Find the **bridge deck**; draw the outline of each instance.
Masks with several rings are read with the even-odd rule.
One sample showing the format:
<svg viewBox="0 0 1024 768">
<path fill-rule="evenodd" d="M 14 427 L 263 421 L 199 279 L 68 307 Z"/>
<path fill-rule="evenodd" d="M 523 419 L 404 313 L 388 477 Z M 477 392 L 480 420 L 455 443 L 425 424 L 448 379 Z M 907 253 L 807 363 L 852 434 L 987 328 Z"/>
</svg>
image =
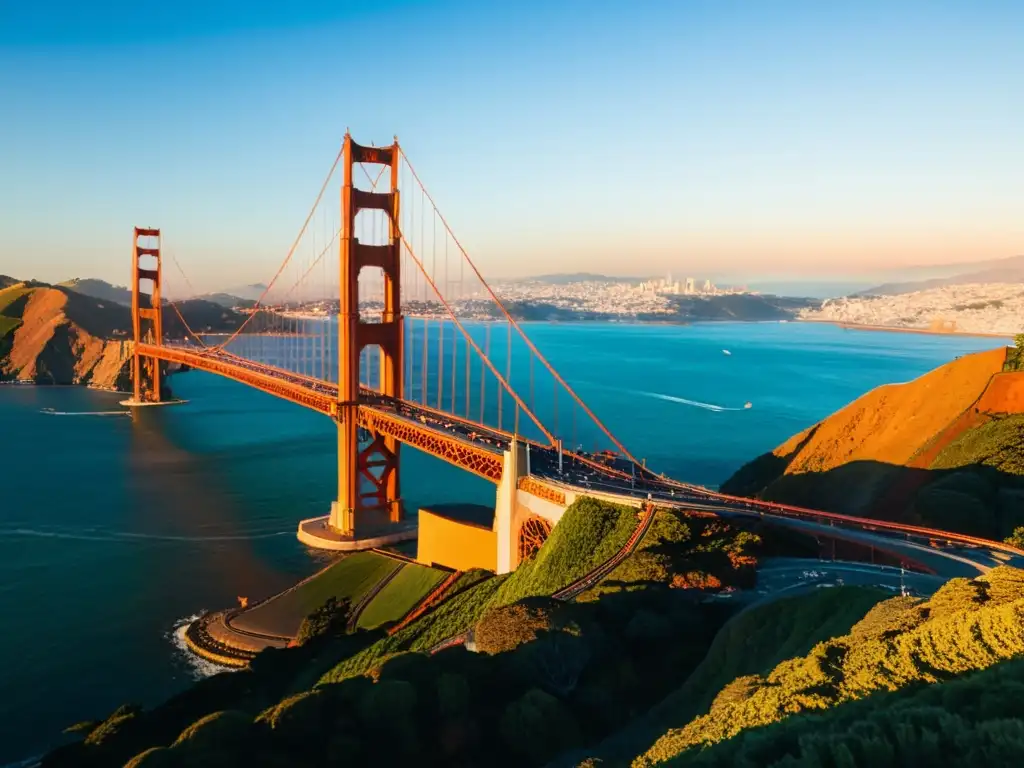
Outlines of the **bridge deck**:
<svg viewBox="0 0 1024 768">
<path fill-rule="evenodd" d="M 851 527 L 878 535 L 896 536 L 927 543 L 938 542 L 972 550 L 998 554 L 1005 559 L 1024 558 L 1024 552 L 1006 544 L 948 532 L 867 518 L 860 518 L 751 499 L 732 497 L 704 488 L 660 477 L 642 467 L 611 465 L 594 457 L 566 451 L 561 458 L 554 447 L 527 440 L 530 446 L 530 476 L 570 491 L 611 496 L 623 501 L 648 499 L 669 506 L 689 508 L 730 516 L 743 515 L 792 521 L 801 520 L 819 525 Z M 373 390 L 363 388 L 358 408 L 360 428 L 393 438 L 498 484 L 501 479 L 504 454 L 514 435 L 405 400 L 385 398 Z M 336 418 L 339 392 L 336 384 L 298 374 L 221 351 L 176 344 L 153 345 L 140 344 L 139 354 L 214 373 Z"/>
</svg>

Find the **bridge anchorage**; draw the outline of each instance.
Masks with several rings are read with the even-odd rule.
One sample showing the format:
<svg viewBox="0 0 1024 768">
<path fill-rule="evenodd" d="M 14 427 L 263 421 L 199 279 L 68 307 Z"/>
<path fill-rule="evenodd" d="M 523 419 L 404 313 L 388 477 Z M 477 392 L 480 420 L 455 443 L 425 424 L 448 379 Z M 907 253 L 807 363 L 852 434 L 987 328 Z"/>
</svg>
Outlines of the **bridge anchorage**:
<svg viewBox="0 0 1024 768">
<path fill-rule="evenodd" d="M 337 431 L 337 494 L 329 513 L 298 522 L 298 538 L 309 546 L 337 550 L 363 549 L 418 537 L 417 560 L 458 569 L 483 568 L 505 574 L 533 555 L 570 505 L 583 495 L 626 504 L 787 526 L 809 534 L 835 537 L 912 562 L 941 560 L 971 569 L 972 558 L 949 551 L 937 556 L 934 541 L 970 547 L 972 552 L 1024 557 L 1010 546 L 947 533 L 734 497 L 654 474 L 621 444 L 544 357 L 462 247 L 398 143 L 379 147 L 356 144 L 348 134 L 293 244 L 258 300 L 236 308 L 229 334 L 214 334 L 210 325 L 195 331 L 172 295 L 196 295 L 173 251 L 162 246 L 159 229 L 134 229 L 132 260 L 133 405 L 158 404 L 168 396 L 160 374 L 186 367 L 227 378 L 330 417 Z M 407 516 L 399 478 L 403 444 L 494 484 L 494 506 L 451 503 L 443 480 L 416 492 L 441 498 L 419 509 L 415 521 Z M 166 285 L 161 263 L 166 256 L 177 266 L 185 286 Z M 325 198 L 339 167 L 342 178 Z M 385 191 L 376 190 L 388 172 Z"/>
</svg>

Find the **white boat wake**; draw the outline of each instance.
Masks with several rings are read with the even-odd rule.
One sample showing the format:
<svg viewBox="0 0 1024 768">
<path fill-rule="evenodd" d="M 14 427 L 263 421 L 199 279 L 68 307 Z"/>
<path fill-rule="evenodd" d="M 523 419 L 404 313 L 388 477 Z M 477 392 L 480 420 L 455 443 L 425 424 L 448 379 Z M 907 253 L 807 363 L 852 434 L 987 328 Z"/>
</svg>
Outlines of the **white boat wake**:
<svg viewBox="0 0 1024 768">
<path fill-rule="evenodd" d="M 700 408 L 714 412 L 739 411 L 746 410 L 747 406 L 741 407 L 730 407 L 696 401 L 661 393 L 642 391 L 633 391 L 634 394 L 695 407 Z"/>
<path fill-rule="evenodd" d="M 123 416 L 130 415 L 130 412 L 126 410 L 100 411 L 74 412 L 69 412 L 57 411 L 47 408 L 39 410 L 41 414 L 56 416 Z"/>
</svg>

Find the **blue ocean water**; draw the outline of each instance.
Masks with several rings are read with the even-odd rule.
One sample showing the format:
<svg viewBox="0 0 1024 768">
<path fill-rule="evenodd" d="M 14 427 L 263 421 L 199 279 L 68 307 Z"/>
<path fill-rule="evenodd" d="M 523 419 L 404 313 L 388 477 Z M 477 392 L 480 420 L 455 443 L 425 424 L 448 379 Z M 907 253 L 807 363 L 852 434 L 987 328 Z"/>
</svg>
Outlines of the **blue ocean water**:
<svg viewBox="0 0 1024 768">
<path fill-rule="evenodd" d="M 294 540 L 297 520 L 325 513 L 335 492 L 335 427 L 321 416 L 208 374 L 192 372 L 171 379 L 176 393 L 188 404 L 117 416 L 119 396 L 76 388 L 0 387 L 0 618 L 0 764 L 29 756 L 61 742 L 61 728 L 83 719 L 101 717 L 126 701 L 152 705 L 188 684 L 198 672 L 175 644 L 175 627 L 198 611 L 232 605 L 238 596 L 263 597 L 312 572 L 323 559 Z M 999 340 L 857 331 L 807 324 L 707 324 L 688 326 L 601 324 L 529 324 L 526 332 L 613 432 L 650 466 L 683 480 L 717 485 L 740 465 L 879 384 L 908 380 L 961 354 L 996 346 Z M 412 450 L 403 453 L 403 494 L 411 511 L 422 503 L 459 500 L 494 501 L 490 485 Z"/>
</svg>

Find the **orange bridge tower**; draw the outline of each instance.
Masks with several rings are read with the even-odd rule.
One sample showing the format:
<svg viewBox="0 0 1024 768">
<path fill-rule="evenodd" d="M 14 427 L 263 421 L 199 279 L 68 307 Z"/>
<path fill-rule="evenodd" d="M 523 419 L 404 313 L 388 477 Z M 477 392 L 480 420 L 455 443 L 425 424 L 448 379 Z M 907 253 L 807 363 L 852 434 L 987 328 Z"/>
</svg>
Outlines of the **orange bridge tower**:
<svg viewBox="0 0 1024 768">
<path fill-rule="evenodd" d="M 379 395 L 389 399 L 401 397 L 403 364 L 403 319 L 401 313 L 401 246 L 399 189 L 400 148 L 397 142 L 385 147 L 367 147 L 356 144 L 346 132 L 343 151 L 344 182 L 341 194 L 340 305 L 338 321 L 338 398 L 336 419 L 338 427 L 338 498 L 332 509 L 328 526 L 343 537 L 363 538 L 386 523 L 398 523 L 403 519 L 399 485 L 399 442 L 395 438 L 371 433 L 369 443 L 361 448 L 359 443 L 358 408 L 361 397 L 359 367 L 363 348 L 377 346 L 380 356 Z M 361 320 L 359 309 L 359 275 L 364 267 L 379 268 L 384 274 L 383 312 L 378 323 Z M 354 234 L 356 218 L 360 211 L 383 210 L 389 221 L 387 243 L 363 243 Z M 376 192 L 354 188 L 353 169 L 356 162 L 390 166 L 390 191 Z"/>
<path fill-rule="evenodd" d="M 134 389 L 133 402 L 137 404 L 161 402 L 160 362 L 156 358 L 140 355 L 139 344 L 161 345 L 163 339 L 161 305 L 161 276 L 160 229 L 135 227 L 133 238 L 132 273 L 132 308 L 133 340 L 132 377 Z M 147 295 L 141 291 L 141 283 L 144 279 L 152 282 L 151 292 Z"/>
</svg>

